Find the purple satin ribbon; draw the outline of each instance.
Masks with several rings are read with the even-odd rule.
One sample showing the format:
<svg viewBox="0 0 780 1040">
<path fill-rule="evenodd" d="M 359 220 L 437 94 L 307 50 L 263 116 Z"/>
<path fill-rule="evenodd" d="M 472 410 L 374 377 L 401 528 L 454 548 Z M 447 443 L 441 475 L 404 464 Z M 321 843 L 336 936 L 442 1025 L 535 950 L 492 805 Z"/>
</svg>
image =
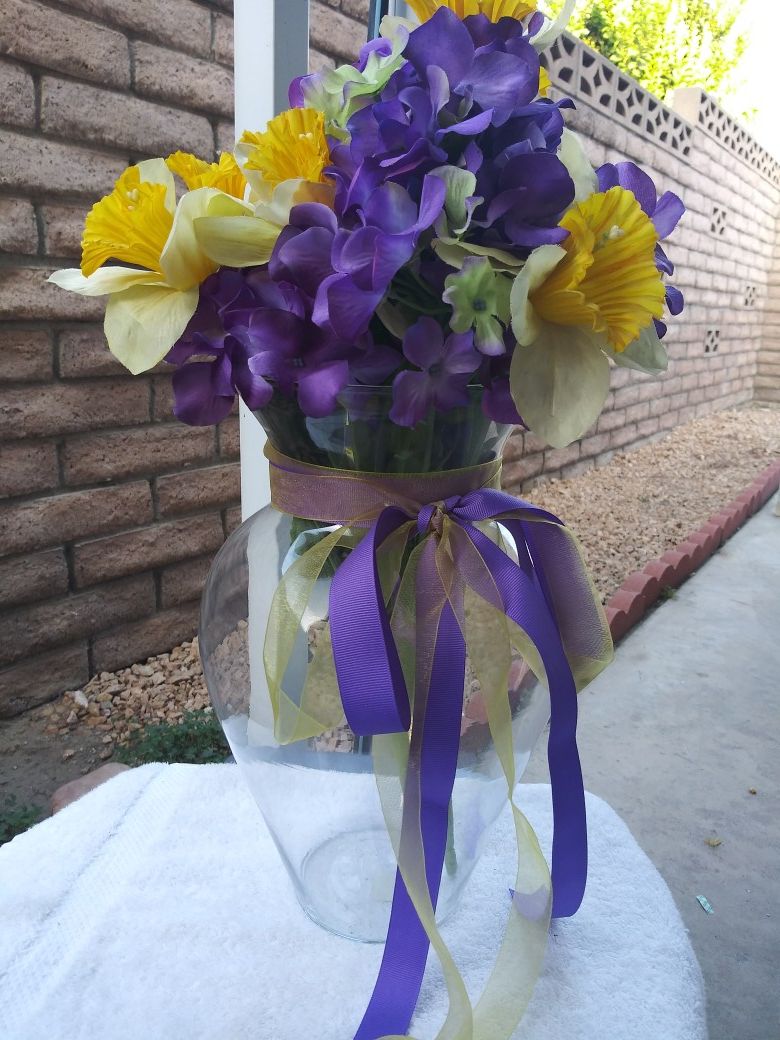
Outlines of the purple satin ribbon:
<svg viewBox="0 0 780 1040">
<path fill-rule="evenodd" d="M 587 876 L 587 838 L 583 782 L 576 741 L 577 707 L 576 685 L 563 645 L 545 566 L 544 540 L 562 523 L 553 515 L 495 489 L 482 489 L 421 509 L 417 519 L 418 533 L 426 534 L 438 507 L 463 529 L 484 562 L 492 581 L 471 578 L 472 587 L 522 628 L 538 649 L 548 678 L 551 706 L 548 752 L 554 815 L 552 873 L 554 917 L 572 916 L 581 904 Z M 357 734 L 377 734 L 408 731 L 410 723 L 409 699 L 379 580 L 376 559 L 377 548 L 410 517 L 401 508 L 385 507 L 364 538 L 336 571 L 330 593 L 330 625 L 335 665 L 346 719 Z M 408 777 L 401 829 L 420 826 L 427 881 L 432 905 L 436 906 L 446 847 L 449 809 L 458 758 L 466 646 L 455 613 L 446 602 L 437 629 L 424 719 L 414 718 L 412 741 L 418 740 L 420 777 Z M 430 944 L 398 871 L 385 950 L 375 988 L 354 1040 L 369 1040 L 407 1033 L 419 995 Z M 432 536 L 421 555 L 416 584 L 417 610 L 424 609 L 426 597 L 443 595 L 435 560 L 435 543 Z M 475 522 L 499 518 L 515 541 L 519 562 L 515 562 L 475 526 Z"/>
</svg>

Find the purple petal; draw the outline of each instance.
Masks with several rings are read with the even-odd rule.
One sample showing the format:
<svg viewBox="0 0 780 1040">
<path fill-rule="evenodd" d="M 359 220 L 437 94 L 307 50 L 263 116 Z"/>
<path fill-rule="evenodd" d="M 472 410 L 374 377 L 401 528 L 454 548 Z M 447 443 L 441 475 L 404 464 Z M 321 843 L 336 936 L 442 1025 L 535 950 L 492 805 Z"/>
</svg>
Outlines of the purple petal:
<svg viewBox="0 0 780 1040">
<path fill-rule="evenodd" d="M 652 218 L 660 239 L 668 237 L 674 230 L 685 212 L 685 207 L 681 199 L 674 192 L 665 192 L 656 205 Z"/>
<path fill-rule="evenodd" d="M 598 187 L 600 192 L 606 192 L 614 187 L 619 186 L 619 181 L 618 172 L 615 164 L 607 163 L 601 166 L 597 171 L 597 175 Z"/>
<path fill-rule="evenodd" d="M 682 292 L 676 287 L 672 285 L 666 285 L 665 299 L 666 305 L 670 313 L 675 316 L 679 315 L 684 310 L 684 297 Z"/>
<path fill-rule="evenodd" d="M 420 369 L 427 370 L 444 359 L 445 347 L 443 332 L 437 321 L 430 317 L 422 317 L 406 331 L 403 342 L 403 353 L 408 360 Z"/>
<path fill-rule="evenodd" d="M 660 320 L 654 318 L 653 323 L 657 333 L 659 339 L 663 339 L 667 332 L 668 328 L 667 324 Z"/>
<path fill-rule="evenodd" d="M 320 227 L 311 227 L 289 238 L 275 248 L 272 264 L 272 274 L 278 276 L 282 274 L 279 264 L 285 269 L 285 273 L 302 288 L 306 294 L 313 297 L 322 281 L 332 273 L 331 256 L 333 237 L 330 231 Z"/>
<path fill-rule="evenodd" d="M 482 406 L 484 414 L 495 422 L 505 424 L 522 424 L 522 419 L 518 412 L 510 391 L 509 379 L 505 377 L 493 381 L 490 386 L 486 387 L 483 395 Z"/>
<path fill-rule="evenodd" d="M 402 361 L 402 355 L 398 349 L 382 344 L 373 344 L 368 350 L 360 354 L 350 362 L 350 378 L 364 384 L 377 385 L 384 383 L 386 379 L 398 369 Z"/>
<path fill-rule="evenodd" d="M 305 415 L 318 418 L 331 414 L 335 409 L 338 395 L 347 384 L 349 377 L 349 369 L 346 361 L 336 361 L 308 370 L 304 369 L 299 377 L 298 386 L 298 402 Z"/>
<path fill-rule="evenodd" d="M 657 192 L 651 177 L 632 162 L 626 161 L 616 164 L 619 185 L 623 188 L 632 192 L 643 210 L 648 216 L 652 217 L 656 207 Z"/>
<path fill-rule="evenodd" d="M 446 185 L 442 179 L 429 174 L 424 178 L 418 218 L 414 230 L 424 230 L 432 226 L 442 211 L 446 196 Z"/>
<path fill-rule="evenodd" d="M 507 52 L 494 51 L 477 55 L 460 88 L 468 85 L 477 103 L 483 108 L 493 108 L 500 112 L 508 112 L 520 105 L 530 103 L 537 93 L 539 78 L 538 59 L 534 62 Z"/>
<path fill-rule="evenodd" d="M 445 8 L 439 8 L 434 15 L 411 33 L 404 54 L 421 78 L 425 80 L 428 67 L 437 66 L 444 71 L 450 84 L 455 85 L 461 81 L 471 67 L 475 48 L 468 30 L 460 19 L 452 12 Z"/>
<path fill-rule="evenodd" d="M 673 264 L 663 249 L 659 244 L 656 244 L 654 256 L 656 266 L 659 270 L 671 276 L 674 272 L 674 266 Z"/>
<path fill-rule="evenodd" d="M 364 208 L 365 219 L 367 223 L 390 233 L 399 233 L 408 231 L 413 227 L 418 216 L 417 207 L 408 192 L 397 183 L 387 182 L 373 192 Z"/>
<path fill-rule="evenodd" d="M 438 410 L 447 411 L 456 407 L 461 407 L 469 404 L 468 384 L 469 378 L 468 374 L 460 375 L 446 375 L 441 373 L 433 381 L 433 388 L 434 402 Z"/>
<path fill-rule="evenodd" d="M 491 124 L 493 117 L 493 109 L 488 109 L 453 125 L 445 127 L 437 131 L 435 137 L 437 142 L 441 141 L 447 134 L 455 133 L 464 136 L 470 136 L 479 134 L 488 128 Z"/>
<path fill-rule="evenodd" d="M 474 347 L 473 332 L 470 330 L 464 333 L 450 334 L 444 344 L 442 370 L 450 375 L 472 374 L 482 362 L 482 358 Z"/>
<path fill-rule="evenodd" d="M 224 396 L 214 392 L 214 362 L 191 362 L 184 365 L 173 374 L 172 381 L 174 396 L 174 413 L 179 420 L 190 425 L 205 426 L 216 424 L 228 415 L 233 405 L 235 395 Z"/>
<path fill-rule="evenodd" d="M 425 418 L 433 402 L 433 394 L 429 378 L 425 372 L 402 371 L 396 376 L 393 383 L 393 403 L 389 413 L 390 419 L 398 425 L 410 427 Z"/>
</svg>

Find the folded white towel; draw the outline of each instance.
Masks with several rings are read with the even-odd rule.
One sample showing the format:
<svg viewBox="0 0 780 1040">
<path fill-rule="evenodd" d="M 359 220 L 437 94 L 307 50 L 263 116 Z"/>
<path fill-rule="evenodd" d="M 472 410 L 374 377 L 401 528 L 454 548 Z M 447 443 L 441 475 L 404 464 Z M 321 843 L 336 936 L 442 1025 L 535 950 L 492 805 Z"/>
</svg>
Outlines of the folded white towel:
<svg viewBox="0 0 780 1040">
<path fill-rule="evenodd" d="M 375 981 L 382 948 L 342 940 L 318 928 L 302 911 L 256 808 L 235 766 L 148 766 L 124 773 L 0 849 L 0 1038 L 11 1040 L 350 1040 Z M 608 804 L 589 794 L 590 873 L 585 902 L 575 919 L 554 922 L 544 970 L 516 1040 L 706 1040 L 702 979 L 686 933 L 665 883 Z M 514 871 L 512 820 L 503 814 L 459 906 L 442 931 L 474 994 L 485 977 L 498 943 Z M 444 1012 L 443 985 L 432 957 L 413 1031 L 417 1038 L 434 1037 Z M 519 799 L 547 851 L 550 838 L 549 787 L 523 786 Z"/>
</svg>

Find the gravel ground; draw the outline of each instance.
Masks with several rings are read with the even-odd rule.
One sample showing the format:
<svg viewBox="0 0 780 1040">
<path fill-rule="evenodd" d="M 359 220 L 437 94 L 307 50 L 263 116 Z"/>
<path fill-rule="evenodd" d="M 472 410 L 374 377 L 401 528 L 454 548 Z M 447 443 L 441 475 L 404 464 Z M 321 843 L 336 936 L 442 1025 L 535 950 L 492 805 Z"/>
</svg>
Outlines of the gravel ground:
<svg viewBox="0 0 780 1040">
<path fill-rule="evenodd" d="M 713 414 L 679 427 L 664 439 L 614 457 L 608 465 L 575 478 L 541 484 L 528 493 L 528 499 L 560 516 L 579 538 L 596 585 L 605 600 L 618 589 L 628 575 L 676 545 L 740 493 L 764 469 L 780 455 L 780 409 L 756 407 Z"/>
<path fill-rule="evenodd" d="M 562 517 L 581 539 L 596 585 L 606 600 L 630 573 L 675 545 L 744 489 L 754 477 L 780 454 L 780 409 L 750 408 L 711 415 L 676 429 L 665 439 L 615 457 L 606 466 L 571 479 L 539 484 L 526 497 Z M 44 803 L 54 787 L 111 759 L 117 745 L 126 742 L 133 731 L 153 721 L 179 722 L 186 711 L 206 708 L 208 700 L 197 652 L 197 640 L 174 648 L 171 652 L 114 673 L 101 673 L 83 687 L 0 727 L 0 795 L 12 791 L 21 802 L 33 796 Z"/>
</svg>

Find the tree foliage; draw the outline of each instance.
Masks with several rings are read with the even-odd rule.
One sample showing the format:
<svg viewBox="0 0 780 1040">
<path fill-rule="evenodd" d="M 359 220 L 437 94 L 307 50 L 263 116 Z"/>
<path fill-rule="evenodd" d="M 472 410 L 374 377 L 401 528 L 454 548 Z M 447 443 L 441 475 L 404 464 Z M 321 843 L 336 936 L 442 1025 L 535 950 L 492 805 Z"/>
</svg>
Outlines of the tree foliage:
<svg viewBox="0 0 780 1040">
<path fill-rule="evenodd" d="M 657 97 L 665 100 L 674 89 L 689 86 L 702 86 L 710 93 L 720 96 L 728 95 L 735 86 L 734 77 L 745 49 L 746 40 L 739 30 L 739 18 L 747 0 L 585 0 L 571 21 L 569 28 Z"/>
</svg>

